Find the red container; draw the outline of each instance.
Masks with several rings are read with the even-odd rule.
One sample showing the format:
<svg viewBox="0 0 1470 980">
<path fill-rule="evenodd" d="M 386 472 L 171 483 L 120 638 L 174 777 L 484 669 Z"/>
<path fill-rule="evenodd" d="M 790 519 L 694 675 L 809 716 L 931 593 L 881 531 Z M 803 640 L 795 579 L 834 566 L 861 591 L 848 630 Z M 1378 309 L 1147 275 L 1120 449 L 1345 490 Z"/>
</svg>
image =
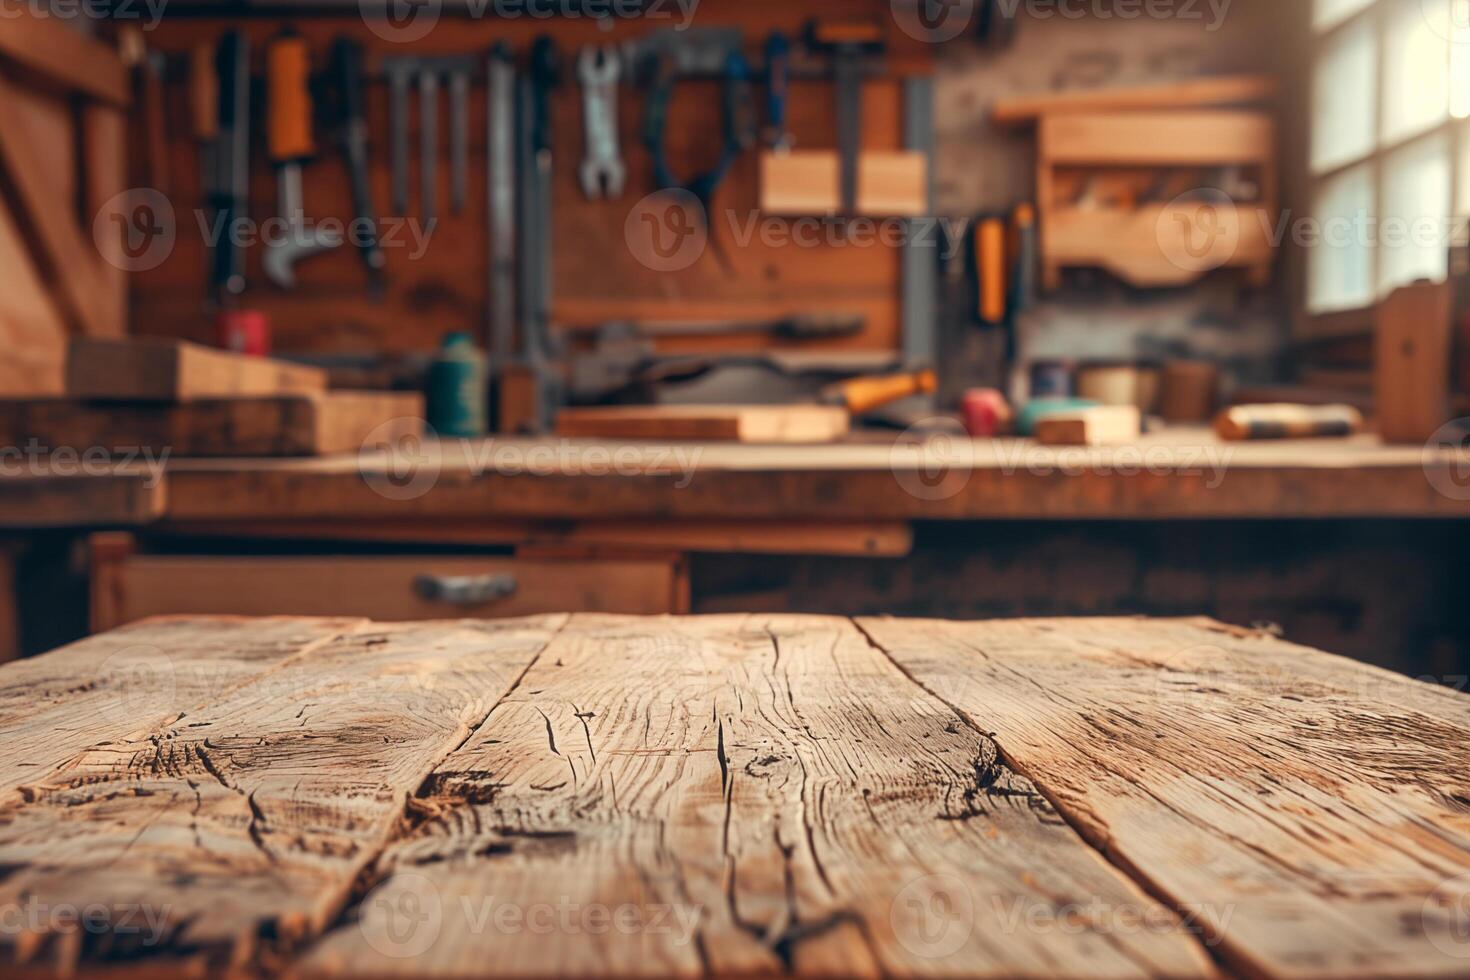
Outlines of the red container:
<svg viewBox="0 0 1470 980">
<path fill-rule="evenodd" d="M 229 310 L 220 312 L 217 322 L 217 341 L 221 348 L 239 353 L 267 357 L 271 352 L 271 334 L 269 317 L 263 312 L 255 310 Z"/>
<path fill-rule="evenodd" d="M 970 436 L 977 439 L 990 438 L 1009 433 L 1013 424 L 1013 413 L 1010 405 L 1003 393 L 994 389 L 973 389 L 966 392 L 962 401 L 962 411 L 965 428 Z"/>
</svg>

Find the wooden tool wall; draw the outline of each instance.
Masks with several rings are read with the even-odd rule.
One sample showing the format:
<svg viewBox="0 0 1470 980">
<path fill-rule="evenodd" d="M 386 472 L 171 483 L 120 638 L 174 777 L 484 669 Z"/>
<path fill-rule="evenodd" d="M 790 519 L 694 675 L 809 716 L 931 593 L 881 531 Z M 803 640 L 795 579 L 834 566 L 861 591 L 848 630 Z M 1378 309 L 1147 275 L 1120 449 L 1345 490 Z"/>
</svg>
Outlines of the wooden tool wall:
<svg viewBox="0 0 1470 980">
<path fill-rule="evenodd" d="M 550 32 L 562 48 L 566 80 L 556 99 L 555 325 L 591 324 L 620 319 L 767 319 L 799 312 L 859 314 L 868 319 L 863 334 L 823 344 L 827 350 L 893 350 L 900 344 L 900 260 L 892 247 L 827 244 L 812 248 L 740 242 L 729 217 L 714 223 L 734 263 L 727 272 L 711 251 L 686 272 L 660 273 L 643 266 L 628 245 L 624 227 L 634 206 L 654 189 L 651 160 L 642 145 L 644 95 L 625 85 L 620 105 L 622 149 L 629 168 L 628 188 L 618 201 L 587 201 L 577 181 L 584 148 L 581 95 L 573 61 L 580 46 L 624 39 L 677 25 L 680 18 L 619 20 L 607 31 L 586 19 L 467 19 L 446 14 L 427 36 L 411 45 L 388 44 L 355 16 L 257 17 L 245 21 L 178 16 L 149 34 L 149 44 L 169 53 L 170 189 L 179 222 L 178 246 L 162 266 L 136 275 L 132 309 L 135 332 L 210 341 L 214 329 L 206 310 L 207 260 L 195 212 L 200 200 L 198 157 L 189 136 L 185 66 L 190 47 L 237 26 L 251 38 L 256 78 L 250 212 L 257 221 L 277 214 L 275 182 L 262 143 L 262 47 L 288 22 L 311 41 L 316 70 L 323 71 L 331 38 L 348 33 L 366 45 L 370 74 L 379 56 L 409 54 L 485 54 L 496 40 L 510 42 L 522 56 L 537 35 Z M 243 305 L 270 313 L 277 351 L 400 351 L 429 349 L 449 330 L 483 331 L 486 298 L 486 97 L 482 72 L 470 96 L 470 194 L 464 214 L 448 215 L 448 100 L 440 117 L 439 223 L 422 258 L 412 262 L 405 248 L 388 249 L 388 294 L 382 302 L 369 298 L 360 257 L 348 248 L 301 263 L 298 289 L 285 293 L 262 281 L 259 248 L 249 253 L 250 288 Z M 756 62 L 769 31 L 780 29 L 796 41 L 809 18 L 869 16 L 889 30 L 889 74 L 868 84 L 864 101 L 864 148 L 902 149 L 902 77 L 930 71 L 930 51 L 895 27 L 887 0 L 848 0 L 837 10 L 819 0 L 703 0 L 692 23 L 695 27 L 738 25 L 745 30 L 750 57 Z M 721 85 L 713 81 L 681 83 L 671 109 L 668 142 L 671 163 L 679 174 L 693 176 L 717 159 L 722 142 Z M 347 170 L 335 142 L 318 130 L 318 157 L 304 171 L 305 211 L 311 217 L 352 218 Z M 833 149 L 836 145 L 833 86 L 823 80 L 794 81 L 789 120 L 799 149 Z M 389 215 L 389 119 L 387 86 L 375 77 L 367 97 L 375 203 L 381 215 Z M 716 214 L 731 210 L 738 230 L 757 217 L 757 151 L 743 155 L 716 199 Z M 670 350 L 750 347 L 751 337 L 663 341 Z M 410 98 L 411 212 L 416 210 L 418 170 L 417 98 Z M 764 86 L 755 86 L 757 110 L 764 109 Z"/>
<path fill-rule="evenodd" d="M 70 335 L 117 336 L 125 329 L 126 282 L 115 253 L 104 255 L 121 238 L 107 239 L 108 217 L 102 216 L 103 237 L 94 236 L 95 216 L 124 189 L 124 139 L 128 94 L 123 67 L 109 47 L 53 20 L 43 20 L 17 8 L 0 25 L 0 396 L 35 395 L 60 392 L 67 339 Z"/>
</svg>

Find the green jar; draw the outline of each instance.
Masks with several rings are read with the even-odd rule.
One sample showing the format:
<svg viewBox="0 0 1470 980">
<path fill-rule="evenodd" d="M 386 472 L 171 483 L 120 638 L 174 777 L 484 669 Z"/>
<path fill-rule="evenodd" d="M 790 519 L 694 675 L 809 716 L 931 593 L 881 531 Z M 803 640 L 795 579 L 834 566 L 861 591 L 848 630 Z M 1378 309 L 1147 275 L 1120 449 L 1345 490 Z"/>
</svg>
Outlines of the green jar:
<svg viewBox="0 0 1470 980">
<path fill-rule="evenodd" d="M 471 336 L 464 332 L 454 332 L 446 336 L 429 370 L 426 397 L 428 425 L 442 438 L 476 438 L 486 436 L 488 429 L 487 418 L 488 400 L 486 356 L 476 347 Z"/>
</svg>

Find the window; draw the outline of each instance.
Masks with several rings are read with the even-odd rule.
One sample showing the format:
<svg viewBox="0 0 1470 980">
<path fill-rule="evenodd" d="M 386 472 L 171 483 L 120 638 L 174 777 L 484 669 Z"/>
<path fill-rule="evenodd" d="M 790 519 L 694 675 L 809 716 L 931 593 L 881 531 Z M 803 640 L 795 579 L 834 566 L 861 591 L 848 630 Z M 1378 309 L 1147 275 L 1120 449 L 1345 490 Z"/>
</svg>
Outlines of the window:
<svg viewBox="0 0 1470 980">
<path fill-rule="evenodd" d="M 1315 234 L 1308 258 L 1306 307 L 1314 315 L 1368 308 L 1393 289 L 1420 278 L 1445 278 L 1448 268 L 1448 248 L 1454 215 L 1470 213 L 1470 135 L 1464 131 L 1470 114 L 1470 0 L 1313 0 L 1314 60 L 1309 164 Z"/>
</svg>

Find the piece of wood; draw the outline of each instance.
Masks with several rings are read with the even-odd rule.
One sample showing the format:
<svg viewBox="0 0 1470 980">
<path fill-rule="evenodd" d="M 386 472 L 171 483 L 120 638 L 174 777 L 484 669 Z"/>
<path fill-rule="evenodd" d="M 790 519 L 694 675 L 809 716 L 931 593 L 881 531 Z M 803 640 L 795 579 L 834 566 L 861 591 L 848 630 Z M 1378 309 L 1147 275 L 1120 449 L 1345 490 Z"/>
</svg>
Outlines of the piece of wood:
<svg viewBox="0 0 1470 980">
<path fill-rule="evenodd" d="M 765 152 L 760 155 L 760 209 L 764 214 L 784 216 L 833 216 L 841 213 L 841 161 L 838 153 L 826 151 L 798 151 L 784 154 Z M 916 152 L 864 152 L 859 159 L 859 176 L 856 215 L 873 218 L 898 217 L 920 217 L 929 213 L 929 164 L 926 155 Z"/>
<path fill-rule="evenodd" d="M 54 778 L 92 746 L 131 739 L 172 723 L 206 703 L 226 697 L 233 690 L 367 624 L 360 620 L 222 619 L 209 620 L 164 619 L 144 623 L 85 640 L 46 655 L 8 665 L 0 675 L 0 804 L 14 804 L 26 795 L 20 788 Z"/>
<path fill-rule="evenodd" d="M 1274 117 L 1262 112 L 1225 110 L 1056 114 L 1044 116 L 1038 129 L 1037 187 L 1044 286 L 1053 289 L 1061 285 L 1061 270 L 1068 267 L 1102 267 L 1140 288 L 1184 285 L 1220 268 L 1245 268 L 1256 286 L 1268 284 L 1276 251 L 1272 239 L 1278 197 Z M 1260 183 L 1257 200 L 1233 203 L 1221 193 L 1183 194 L 1129 208 L 1085 206 L 1061 194 L 1062 167 L 1121 166 L 1159 168 L 1243 164 Z"/>
<path fill-rule="evenodd" d="M 251 397 L 276 397 L 319 393 L 327 391 L 327 373 L 312 367 L 209 348 L 187 342 L 156 338 L 116 340 L 77 338 L 70 343 L 67 366 L 67 395 L 76 400 L 101 400 L 184 402 Z"/>
<path fill-rule="evenodd" d="M 1276 146 L 1274 120 L 1267 112 L 1214 110 L 1210 111 L 1081 113 L 1045 116 L 1038 131 L 1042 151 L 1051 164 L 1175 166 L 1198 166 L 1270 163 Z"/>
<path fill-rule="evenodd" d="M 1089 450 L 1096 465 L 1079 466 L 1071 451 L 1011 441 L 945 440 L 760 447 L 731 444 L 586 443 L 559 447 L 555 440 L 498 439 L 493 443 L 427 443 L 430 479 L 413 499 L 387 498 L 375 487 L 416 461 L 409 452 L 318 460 L 170 460 L 167 473 L 168 519 L 181 522 L 256 521 L 373 521 L 527 520 L 862 521 L 1202 519 L 1446 518 L 1470 516 L 1470 501 L 1439 491 L 1426 472 L 1453 478 L 1452 468 L 1470 465 L 1470 455 L 1444 447 L 1387 447 L 1367 436 L 1347 440 L 1225 444 L 1206 429 L 1180 429 L 1145 435 L 1135 447 Z"/>
<path fill-rule="evenodd" d="M 1423 444 L 1451 418 L 1449 391 L 1451 370 L 1453 290 L 1448 283 L 1419 283 L 1397 289 L 1379 303 L 1376 316 L 1374 377 L 1375 401 L 1379 433 L 1386 441 Z"/>
<path fill-rule="evenodd" d="M 131 100 L 131 91 L 126 68 L 112 47 L 83 32 L 61 22 L 54 16 L 36 16 L 34 8 L 18 7 L 6 15 L 6 30 L 0 33 L 0 57 L 41 75 L 52 84 L 121 109 L 127 108 Z"/>
<path fill-rule="evenodd" d="M 1365 423 L 1360 411 L 1349 405 L 1329 405 L 1317 406 L 1286 404 L 1261 404 L 1238 406 L 1223 411 L 1217 416 L 1214 427 L 1220 438 L 1227 441 L 1333 438 L 1345 438 L 1361 432 Z"/>
<path fill-rule="evenodd" d="M 93 218 L 92 239 L 104 261 L 99 267 L 107 302 L 93 335 L 120 337 L 128 332 L 128 256 L 123 247 L 126 229 L 111 226 L 101 233 L 95 224 L 99 217 L 128 187 L 127 138 L 128 116 L 124 111 L 104 103 L 90 102 L 83 105 L 78 114 L 79 145 L 82 159 L 84 214 Z"/>
<path fill-rule="evenodd" d="M 1110 112 L 1120 110 L 1137 110 L 1253 104 L 1274 99 L 1278 87 L 1276 79 L 1266 76 L 1235 75 L 1195 79 L 1167 85 L 1087 90 L 1018 97 L 996 100 L 990 117 L 999 124 L 1028 123 L 1054 113 Z"/>
<path fill-rule="evenodd" d="M 60 394 L 63 390 L 67 327 L 57 304 L 27 246 L 16 220 L 5 201 L 0 200 L 0 267 L 6 270 L 6 288 L 0 291 L 0 333 L 7 355 L 0 363 L 0 396 L 22 397 Z"/>
<path fill-rule="evenodd" d="M 162 516 L 166 509 L 166 493 L 161 469 L 151 469 L 144 465 L 116 467 L 114 472 L 91 475 L 73 472 L 70 466 L 65 474 L 50 474 L 46 470 L 59 468 L 57 463 L 37 463 L 37 473 L 29 473 L 27 464 L 14 462 L 6 458 L 0 480 L 0 528 L 27 529 L 149 524 Z"/>
<path fill-rule="evenodd" d="M 846 436 L 850 429 L 850 414 L 843 408 L 811 405 L 768 406 L 660 406 L 566 409 L 558 413 L 556 426 L 558 435 L 569 438 L 722 441 L 745 443 L 820 443 L 836 441 Z"/>
<path fill-rule="evenodd" d="M 1213 363 L 1201 361 L 1168 361 L 1163 366 L 1160 379 L 1159 413 L 1166 421 L 1177 424 L 1204 424 L 1210 422 L 1216 413 L 1220 394 L 1220 368 Z"/>
<path fill-rule="evenodd" d="M 370 438 L 389 446 L 423 431 L 423 398 L 413 393 L 333 392 L 316 395 L 199 401 L 177 404 L 107 403 L 54 400 L 0 401 L 0 444 L 23 446 L 33 441 L 52 450 L 66 446 L 76 453 L 97 452 L 128 456 L 143 448 L 155 456 L 308 456 L 358 452 Z"/>
<path fill-rule="evenodd" d="M 452 523 L 383 520 L 364 523 L 328 522 L 278 522 L 179 524 L 153 527 L 152 533 L 191 537 L 227 537 L 286 540 L 360 541 L 387 543 L 467 545 L 558 545 L 650 549 L 689 553 L 904 557 L 913 550 L 913 529 L 905 522 L 667 522 L 510 522 L 456 521 Z"/>
<path fill-rule="evenodd" d="M 1100 446 L 1136 443 L 1142 434 L 1142 414 L 1136 406 L 1121 406 L 1104 405 L 1072 412 L 1049 414 L 1037 422 L 1035 437 L 1040 444 L 1050 446 Z"/>
<path fill-rule="evenodd" d="M 274 954 L 318 933 L 337 919 L 359 878 L 404 820 L 406 799 L 516 685 L 564 620 L 563 616 L 507 623 L 418 624 L 358 631 L 293 659 L 156 728 L 142 727 L 84 750 L 63 768 L 26 781 L 23 799 L 4 807 L 0 852 L 24 862 L 0 881 L 0 902 L 9 904 L 42 894 L 49 906 L 99 904 L 109 912 L 102 948 L 110 957 L 159 951 L 164 943 L 198 970 L 216 974 L 272 964 Z M 29 929 L 0 938 L 23 958 L 42 952 L 63 972 L 81 951 L 63 940 L 47 945 L 45 933 Z M 119 914 L 129 908 L 151 912 L 158 933 L 125 933 Z"/>
<path fill-rule="evenodd" d="M 415 808 L 425 819 L 393 842 L 358 920 L 331 933 L 296 966 L 302 977 L 377 976 L 408 966 L 415 976 L 522 975 L 911 976 L 1206 977 L 1214 968 L 1176 918 L 1080 843 L 1059 816 L 1002 758 L 981 720 L 969 725 L 903 675 L 845 619 L 737 616 L 683 620 L 601 620 L 579 617 L 552 641 L 515 691 L 469 740 L 431 775 Z M 1093 902 L 1154 917 L 1158 928 L 1109 935 L 1101 924 L 1042 930 L 1021 925 L 1032 916 Z M 418 897 L 442 912 L 427 932 L 408 932 L 393 911 Z M 585 910 L 599 906 L 640 928 L 580 929 Z M 544 931 L 495 917 L 501 910 L 552 917 Z"/>
<path fill-rule="evenodd" d="M 21 227 L 34 239 L 27 244 L 46 280 L 51 284 L 64 316 L 76 333 L 113 337 L 123 332 L 117 318 L 116 295 L 103 271 L 104 260 L 93 240 L 90 226 L 84 231 L 77 219 L 75 202 L 63 183 L 64 177 L 35 142 L 34 125 L 21 107 L 14 82 L 0 78 L 0 169 L 14 192 L 11 199 L 20 212 Z"/>
<path fill-rule="evenodd" d="M 518 558 L 374 557 L 239 557 L 120 555 L 94 565 L 94 591 L 106 601 L 94 604 L 96 632 L 157 615 L 255 615 L 364 616 L 387 622 L 459 617 L 504 618 L 556 612 L 603 612 L 651 615 L 676 612 L 688 606 L 687 584 L 679 578 L 679 561 L 630 558 L 587 561 L 558 561 Z M 491 599 L 461 602 L 425 596 L 419 581 L 422 576 L 512 580 L 513 592 Z"/>
<path fill-rule="evenodd" d="M 1003 753 L 1095 845 L 1176 909 L 1186 909 L 1230 970 L 1248 976 L 1310 978 L 1464 975 L 1466 946 L 1455 878 L 1470 873 L 1470 832 L 1463 796 L 1469 774 L 1462 749 L 1470 735 L 1470 698 L 1251 633 L 1210 624 L 1114 620 L 956 624 L 860 619 L 859 626 L 918 682 L 994 734 Z"/>
<path fill-rule="evenodd" d="M 1186 201 L 1142 206 L 1129 210 L 1058 208 L 1044 218 L 1045 260 L 1057 267 L 1100 267 L 1143 289 L 1184 285 L 1217 268 L 1245 268 L 1257 276 L 1268 275 L 1275 253 L 1270 241 L 1269 224 L 1263 225 L 1257 208 L 1219 208 L 1206 203 Z"/>
</svg>

